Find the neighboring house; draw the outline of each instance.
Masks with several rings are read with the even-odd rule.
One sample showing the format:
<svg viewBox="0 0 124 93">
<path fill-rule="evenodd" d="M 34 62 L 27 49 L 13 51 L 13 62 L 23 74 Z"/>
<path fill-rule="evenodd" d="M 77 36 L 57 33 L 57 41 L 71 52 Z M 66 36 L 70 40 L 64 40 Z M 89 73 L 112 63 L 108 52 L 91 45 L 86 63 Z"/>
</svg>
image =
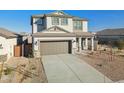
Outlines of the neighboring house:
<svg viewBox="0 0 124 93">
<path fill-rule="evenodd" d="M 21 44 L 21 36 L 20 35 L 15 33 L 3 28 L 0 28 L 0 61 L 4 58 L 8 59 L 9 58 L 12 56 L 14 56 L 14 46 L 19 44 L 20 42 Z"/>
<path fill-rule="evenodd" d="M 105 29 L 101 31 L 98 31 L 96 35 L 97 40 L 98 38 L 99 43 L 110 43 L 112 41 L 120 40 L 124 40 L 124 28 L 118 28 L 116 29 Z"/>
<path fill-rule="evenodd" d="M 22 36 L 22 40 L 23 42 L 21 43 L 26 44 L 32 44 L 32 37 L 30 33 L 22 32 L 18 33 Z"/>
<path fill-rule="evenodd" d="M 93 35 L 89 32 L 88 31 L 88 20 L 86 19 L 73 16 L 70 15 L 65 13 L 62 11 L 55 11 L 57 12 L 49 13 L 50 14 L 33 15 L 31 18 L 32 31 L 33 41 L 33 46 L 34 56 L 49 55 L 54 54 L 58 54 L 71 53 L 73 54 L 77 52 L 81 53 L 83 51 L 81 50 L 86 50 L 91 49 L 93 52 L 94 48 L 94 35 Z M 88 40 L 90 41 L 90 45 L 88 47 Z"/>
<path fill-rule="evenodd" d="M 32 38 L 31 34 L 25 32 L 21 32 L 20 34 L 22 37 L 22 56 L 29 57 L 29 55 L 32 55 Z"/>
</svg>

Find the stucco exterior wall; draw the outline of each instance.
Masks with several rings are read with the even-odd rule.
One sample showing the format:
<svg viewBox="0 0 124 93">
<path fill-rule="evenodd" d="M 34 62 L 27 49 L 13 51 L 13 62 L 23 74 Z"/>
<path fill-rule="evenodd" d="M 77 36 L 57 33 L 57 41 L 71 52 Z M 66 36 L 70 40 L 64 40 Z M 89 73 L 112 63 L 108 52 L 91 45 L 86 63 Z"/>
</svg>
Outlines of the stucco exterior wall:
<svg viewBox="0 0 124 93">
<path fill-rule="evenodd" d="M 56 25 L 58 26 L 70 32 L 73 32 L 73 22 L 72 18 L 68 18 L 68 25 L 61 25 L 61 18 L 59 18 L 59 25 Z M 52 21 L 51 17 L 47 17 L 46 20 L 47 18 L 46 24 L 47 22 L 47 28 L 49 28 L 53 26 L 55 26 L 55 25 L 52 25 Z"/>
<path fill-rule="evenodd" d="M 9 47 L 8 54 L 9 57 L 14 56 L 14 45 L 17 45 L 17 38 L 13 38 L 11 39 L 7 39 L 8 43 L 8 49 Z"/>
<path fill-rule="evenodd" d="M 0 55 L 5 55 L 9 52 L 7 52 L 8 47 L 6 38 L 0 36 L 0 45 L 2 45 L 2 48 L 0 48 Z"/>
<path fill-rule="evenodd" d="M 88 21 L 83 21 L 83 25 L 82 23 L 83 27 L 83 32 L 88 32 Z"/>
<path fill-rule="evenodd" d="M 7 58 L 11 58 L 9 57 L 14 56 L 14 45 L 18 44 L 17 43 L 17 38 L 7 39 L 1 36 L 0 37 L 0 44 L 2 44 L 3 49 L 0 49 L 0 55 L 7 55 Z"/>
<path fill-rule="evenodd" d="M 33 18 L 32 21 L 33 21 L 32 28 L 32 33 L 36 33 L 37 31 L 37 24 L 35 23 L 37 19 L 35 18 Z"/>
</svg>

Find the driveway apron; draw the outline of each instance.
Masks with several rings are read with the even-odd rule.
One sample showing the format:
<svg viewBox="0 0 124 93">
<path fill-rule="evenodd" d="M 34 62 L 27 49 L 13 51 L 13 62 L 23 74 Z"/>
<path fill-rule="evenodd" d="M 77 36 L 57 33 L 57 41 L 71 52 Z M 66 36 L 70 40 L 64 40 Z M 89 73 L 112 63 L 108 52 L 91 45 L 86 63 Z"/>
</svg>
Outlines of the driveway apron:
<svg viewBox="0 0 124 93">
<path fill-rule="evenodd" d="M 112 81 L 101 73 L 91 66 L 81 59 L 78 58 L 78 57 L 74 55 L 70 55 L 66 54 L 67 55 L 63 54 L 65 55 L 58 55 L 59 58 L 71 69 L 72 69 L 73 72 L 79 77 L 82 82 L 87 83 L 99 83 L 112 82 Z"/>
<path fill-rule="evenodd" d="M 88 83 L 97 83 L 112 82 L 111 80 L 98 71 L 81 59 L 79 59 L 76 55 L 66 54 L 62 54 L 58 55 L 51 55 L 43 56 L 42 59 L 45 70 L 49 84 L 50 82 L 53 83 L 77 83 L 81 82 Z"/>
<path fill-rule="evenodd" d="M 65 65 L 60 58 L 56 55 L 51 55 L 47 56 L 43 56 L 43 58 L 42 59 L 45 70 L 47 77 L 49 83 L 71 83 L 80 82 L 80 81 L 75 75 L 68 67 L 68 66 Z"/>
</svg>

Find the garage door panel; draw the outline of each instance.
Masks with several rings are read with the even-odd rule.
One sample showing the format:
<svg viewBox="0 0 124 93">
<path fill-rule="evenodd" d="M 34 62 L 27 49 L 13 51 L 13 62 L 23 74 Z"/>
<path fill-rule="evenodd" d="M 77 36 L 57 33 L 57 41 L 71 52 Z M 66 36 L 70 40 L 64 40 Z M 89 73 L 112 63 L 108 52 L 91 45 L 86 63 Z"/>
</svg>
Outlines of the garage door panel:
<svg viewBox="0 0 124 93">
<path fill-rule="evenodd" d="M 52 41 L 50 42 L 41 42 L 40 45 L 40 51 L 41 55 L 49 55 L 58 54 L 62 54 L 69 53 L 69 48 L 72 48 L 68 46 L 71 46 L 69 45 L 69 41 L 62 41 L 56 42 L 58 41 L 54 42 L 56 41 Z"/>
</svg>

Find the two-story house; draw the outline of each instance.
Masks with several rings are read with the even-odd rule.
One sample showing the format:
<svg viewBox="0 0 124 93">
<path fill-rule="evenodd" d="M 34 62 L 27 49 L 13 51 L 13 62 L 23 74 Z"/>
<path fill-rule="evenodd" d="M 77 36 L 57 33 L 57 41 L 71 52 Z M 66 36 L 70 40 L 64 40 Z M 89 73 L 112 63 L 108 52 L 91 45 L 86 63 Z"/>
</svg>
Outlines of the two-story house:
<svg viewBox="0 0 124 93">
<path fill-rule="evenodd" d="M 73 16 L 70 15 L 65 13 L 62 11 L 55 11 L 57 12 L 49 13 L 50 14 L 33 15 L 31 18 L 32 32 L 33 40 L 33 44 L 34 56 L 48 55 L 59 54 L 71 53 L 73 54 L 77 52 L 80 53 L 83 51 L 81 50 L 87 50 L 89 49 L 94 50 L 94 36 L 89 32 L 88 31 L 88 20 L 86 19 L 81 18 Z"/>
</svg>

